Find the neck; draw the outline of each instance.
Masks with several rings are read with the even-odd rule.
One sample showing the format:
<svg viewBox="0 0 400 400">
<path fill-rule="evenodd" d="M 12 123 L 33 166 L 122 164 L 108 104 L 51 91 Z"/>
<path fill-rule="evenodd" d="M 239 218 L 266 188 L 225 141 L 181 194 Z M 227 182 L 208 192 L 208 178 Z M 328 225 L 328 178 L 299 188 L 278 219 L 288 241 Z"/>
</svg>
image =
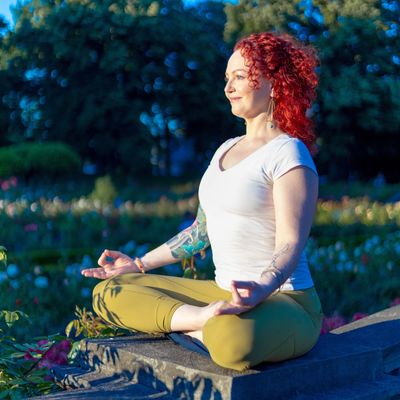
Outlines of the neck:
<svg viewBox="0 0 400 400">
<path fill-rule="evenodd" d="M 245 140 L 249 142 L 260 142 L 258 141 L 266 142 L 283 133 L 279 128 L 277 128 L 274 122 L 274 128 L 271 128 L 271 121 L 268 121 L 266 113 L 263 113 L 253 118 L 245 118 L 246 128 L 246 136 Z"/>
</svg>

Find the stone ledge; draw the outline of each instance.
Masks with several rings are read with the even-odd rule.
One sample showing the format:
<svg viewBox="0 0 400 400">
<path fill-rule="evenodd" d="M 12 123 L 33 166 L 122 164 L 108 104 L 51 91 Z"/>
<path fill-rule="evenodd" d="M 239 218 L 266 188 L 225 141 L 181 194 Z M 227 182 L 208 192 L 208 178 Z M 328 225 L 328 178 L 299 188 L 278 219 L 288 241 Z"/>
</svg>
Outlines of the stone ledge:
<svg viewBox="0 0 400 400">
<path fill-rule="evenodd" d="M 221 368 L 209 358 L 183 348 L 161 335 L 156 336 L 141 334 L 131 336 L 91 340 L 83 340 L 79 359 L 79 370 L 66 370 L 59 372 L 59 380 L 66 387 L 91 387 L 100 396 L 98 385 L 106 385 L 108 391 L 119 398 L 118 390 L 132 390 L 131 398 L 135 398 L 134 389 L 142 390 L 146 389 L 154 391 L 140 398 L 157 398 L 145 396 L 159 396 L 163 399 L 185 399 L 246 400 L 250 399 L 287 400 L 337 400 L 341 399 L 362 400 L 377 400 L 400 399 L 400 376 L 387 374 L 399 369 L 400 353 L 400 307 L 394 307 L 338 329 L 329 334 L 321 336 L 316 346 L 307 354 L 299 358 L 278 363 L 264 363 L 244 372 Z M 60 398 L 53 395 L 42 397 L 49 399 Z M 78 394 L 77 389 L 70 392 Z"/>
</svg>

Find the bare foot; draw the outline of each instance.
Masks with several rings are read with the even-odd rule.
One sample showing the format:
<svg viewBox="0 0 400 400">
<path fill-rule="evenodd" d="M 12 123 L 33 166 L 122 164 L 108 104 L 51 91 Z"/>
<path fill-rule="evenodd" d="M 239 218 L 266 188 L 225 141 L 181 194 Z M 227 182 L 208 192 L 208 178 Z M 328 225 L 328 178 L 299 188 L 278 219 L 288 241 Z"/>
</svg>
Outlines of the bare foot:
<svg viewBox="0 0 400 400">
<path fill-rule="evenodd" d="M 194 306 L 185 304 L 178 308 L 174 313 L 171 320 L 171 331 L 201 331 L 206 322 L 212 317 L 216 315 L 216 310 L 220 309 L 220 308 L 227 303 L 224 301 L 216 301 L 206 306 L 202 307 Z"/>
<path fill-rule="evenodd" d="M 203 334 L 201 330 L 197 331 L 184 332 L 185 334 L 195 338 L 199 340 L 203 343 Z"/>
<path fill-rule="evenodd" d="M 202 329 L 206 322 L 212 317 L 216 315 L 216 311 L 219 310 L 222 306 L 226 304 L 226 301 L 220 300 L 222 301 L 216 301 L 209 304 L 208 306 L 202 307 L 202 309 L 199 316 L 200 321 L 200 329 Z"/>
</svg>

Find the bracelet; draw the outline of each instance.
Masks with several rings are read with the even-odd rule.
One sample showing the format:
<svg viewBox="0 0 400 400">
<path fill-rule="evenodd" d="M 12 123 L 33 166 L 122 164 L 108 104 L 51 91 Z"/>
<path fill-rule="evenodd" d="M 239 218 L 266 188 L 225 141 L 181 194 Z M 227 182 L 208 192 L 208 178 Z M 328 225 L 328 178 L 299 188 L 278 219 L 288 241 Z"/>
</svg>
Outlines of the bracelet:
<svg viewBox="0 0 400 400">
<path fill-rule="evenodd" d="M 145 270 L 144 265 L 142 261 L 139 257 L 136 257 L 134 260 L 134 262 L 138 267 L 141 273 L 145 273 Z"/>
<path fill-rule="evenodd" d="M 278 269 L 272 266 L 269 266 L 267 270 L 270 273 L 278 280 L 279 287 L 283 285 L 284 281 L 283 279 L 282 272 Z"/>
</svg>

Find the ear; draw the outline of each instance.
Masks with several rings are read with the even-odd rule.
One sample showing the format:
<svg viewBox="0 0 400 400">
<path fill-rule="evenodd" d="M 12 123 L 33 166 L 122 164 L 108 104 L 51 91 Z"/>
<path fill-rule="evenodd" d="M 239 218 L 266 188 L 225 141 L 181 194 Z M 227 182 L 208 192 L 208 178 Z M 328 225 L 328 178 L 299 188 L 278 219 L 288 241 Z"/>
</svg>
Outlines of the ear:
<svg viewBox="0 0 400 400">
<path fill-rule="evenodd" d="M 274 96 L 274 89 L 272 88 L 270 93 L 270 97 L 273 98 Z"/>
</svg>

